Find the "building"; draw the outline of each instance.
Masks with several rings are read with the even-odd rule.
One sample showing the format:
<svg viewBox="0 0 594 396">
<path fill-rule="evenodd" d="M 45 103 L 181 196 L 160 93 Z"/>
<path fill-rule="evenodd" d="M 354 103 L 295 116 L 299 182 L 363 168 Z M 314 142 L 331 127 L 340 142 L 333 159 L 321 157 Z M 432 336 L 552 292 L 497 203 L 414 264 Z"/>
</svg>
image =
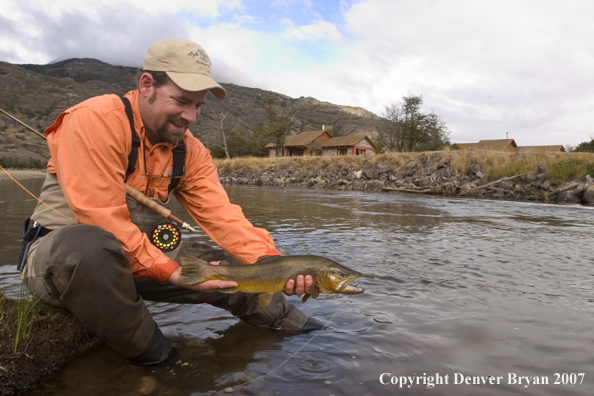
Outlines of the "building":
<svg viewBox="0 0 594 396">
<path fill-rule="evenodd" d="M 356 155 L 373 154 L 376 147 L 369 137 L 364 135 L 359 135 L 357 136 L 334 137 L 323 143 L 321 147 L 323 156 L 333 156 Z"/>
<path fill-rule="evenodd" d="M 479 150 L 494 151 L 507 152 L 530 153 L 562 152 L 566 152 L 562 145 L 536 146 L 518 146 L 513 139 L 502 139 L 500 140 L 481 140 L 477 143 L 464 143 L 458 144 L 461 150 Z"/>
<path fill-rule="evenodd" d="M 316 156 L 320 155 L 327 156 L 354 155 L 361 155 L 365 153 L 373 153 L 376 147 L 369 137 L 364 135 L 340 137 L 333 137 L 328 131 L 323 130 L 315 131 L 303 132 L 297 135 L 290 135 L 286 137 L 284 148 L 278 148 L 276 143 L 270 143 L 266 146 L 269 152 L 269 157 L 286 156 Z"/>
<path fill-rule="evenodd" d="M 515 139 L 501 139 L 497 140 L 481 140 L 477 143 L 462 143 L 458 144 L 461 150 L 482 150 L 491 151 L 510 152 L 514 152 L 517 147 L 518 147 L 514 140 Z"/>
<path fill-rule="evenodd" d="M 319 155 L 320 146 L 325 142 L 333 138 L 332 136 L 328 131 L 323 130 L 319 131 L 315 131 L 303 132 L 297 135 L 290 135 L 286 137 L 284 149 L 282 148 L 277 148 L 276 143 L 270 143 L 265 146 L 269 152 L 269 157 L 284 156 L 302 156 Z"/>
<path fill-rule="evenodd" d="M 565 152 L 564 146 L 560 145 L 549 145 L 547 146 L 521 146 L 517 147 L 515 151 L 517 152 L 526 153 L 546 153 L 561 152 Z"/>
</svg>

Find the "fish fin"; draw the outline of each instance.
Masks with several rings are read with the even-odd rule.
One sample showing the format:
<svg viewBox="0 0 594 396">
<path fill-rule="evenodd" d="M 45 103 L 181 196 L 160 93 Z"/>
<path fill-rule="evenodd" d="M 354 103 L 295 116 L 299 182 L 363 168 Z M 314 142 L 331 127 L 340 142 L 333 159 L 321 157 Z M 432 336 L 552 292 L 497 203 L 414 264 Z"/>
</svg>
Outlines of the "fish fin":
<svg viewBox="0 0 594 396">
<path fill-rule="evenodd" d="M 223 293 L 227 293 L 230 294 L 235 293 L 239 291 L 239 288 L 237 287 L 231 287 L 229 288 L 224 288 L 218 289 L 216 290 Z"/>
<path fill-rule="evenodd" d="M 259 301 L 259 306 L 266 306 L 271 302 L 273 294 L 271 293 L 262 293 L 261 295 L 260 293 L 258 297 Z"/>
<path fill-rule="evenodd" d="M 202 274 L 201 267 L 205 265 L 210 265 L 206 261 L 190 256 L 182 256 L 181 258 L 182 270 L 179 279 L 179 283 L 184 284 L 194 284 L 202 282 Z"/>
<path fill-rule="evenodd" d="M 312 293 L 313 294 L 305 294 L 302 299 L 302 303 L 305 303 L 311 296 L 313 299 L 317 299 L 320 293 L 320 291 L 317 285 L 315 285 L 313 290 Z"/>
<path fill-rule="evenodd" d="M 313 299 L 317 299 L 319 297 L 320 291 L 319 287 L 316 285 L 314 285 L 314 288 L 312 292 L 312 297 Z"/>
</svg>

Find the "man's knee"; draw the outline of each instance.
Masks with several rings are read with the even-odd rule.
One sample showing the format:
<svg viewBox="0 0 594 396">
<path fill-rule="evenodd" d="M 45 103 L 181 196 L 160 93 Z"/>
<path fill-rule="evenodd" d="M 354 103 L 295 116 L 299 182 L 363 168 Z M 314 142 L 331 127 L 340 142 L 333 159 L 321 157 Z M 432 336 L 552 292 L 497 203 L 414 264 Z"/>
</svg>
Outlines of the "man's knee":
<svg viewBox="0 0 594 396">
<path fill-rule="evenodd" d="M 48 257 L 36 257 L 36 259 L 47 261 L 45 277 L 54 293 L 61 295 L 72 282 L 74 277 L 80 286 L 88 281 L 94 284 L 102 281 L 107 282 L 123 272 L 130 272 L 129 263 L 121 245 L 114 235 L 98 227 L 89 225 L 70 225 L 54 231 L 47 236 L 51 236 Z"/>
</svg>

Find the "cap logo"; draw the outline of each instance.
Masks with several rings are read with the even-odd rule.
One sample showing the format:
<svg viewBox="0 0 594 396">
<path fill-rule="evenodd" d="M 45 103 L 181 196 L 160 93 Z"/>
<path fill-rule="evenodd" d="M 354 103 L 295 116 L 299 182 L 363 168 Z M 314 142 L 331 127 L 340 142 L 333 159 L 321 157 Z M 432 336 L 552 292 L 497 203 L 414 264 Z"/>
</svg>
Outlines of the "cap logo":
<svg viewBox="0 0 594 396">
<path fill-rule="evenodd" d="M 201 50 L 195 50 L 197 51 L 192 51 L 187 54 L 189 56 L 196 61 L 196 63 L 200 64 L 208 68 L 209 70 L 211 67 L 211 63 L 209 58 L 205 51 Z"/>
</svg>

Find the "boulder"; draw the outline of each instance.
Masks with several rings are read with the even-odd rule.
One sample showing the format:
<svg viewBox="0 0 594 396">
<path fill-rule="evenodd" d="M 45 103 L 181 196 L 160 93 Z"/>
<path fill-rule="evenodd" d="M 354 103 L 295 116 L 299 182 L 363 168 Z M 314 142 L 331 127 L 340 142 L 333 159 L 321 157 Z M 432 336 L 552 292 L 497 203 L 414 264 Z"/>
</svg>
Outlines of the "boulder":
<svg viewBox="0 0 594 396">
<path fill-rule="evenodd" d="M 569 190 L 559 193 L 557 201 L 558 204 L 580 204 L 582 200 L 581 193 L 576 190 Z"/>
<path fill-rule="evenodd" d="M 594 185 L 590 185 L 592 186 L 587 187 L 583 193 L 582 198 L 583 203 L 587 205 L 594 205 Z"/>
<path fill-rule="evenodd" d="M 469 166 L 469 169 L 468 174 L 472 176 L 474 175 L 475 177 L 480 171 L 481 173 L 481 168 L 479 164 L 473 164 Z"/>
<path fill-rule="evenodd" d="M 526 182 L 526 183 L 530 184 L 535 182 L 539 179 L 539 175 L 538 174 L 534 172 L 529 172 L 524 178 Z"/>
</svg>

